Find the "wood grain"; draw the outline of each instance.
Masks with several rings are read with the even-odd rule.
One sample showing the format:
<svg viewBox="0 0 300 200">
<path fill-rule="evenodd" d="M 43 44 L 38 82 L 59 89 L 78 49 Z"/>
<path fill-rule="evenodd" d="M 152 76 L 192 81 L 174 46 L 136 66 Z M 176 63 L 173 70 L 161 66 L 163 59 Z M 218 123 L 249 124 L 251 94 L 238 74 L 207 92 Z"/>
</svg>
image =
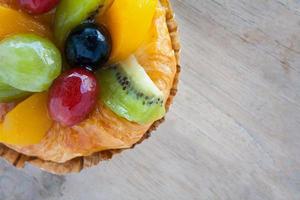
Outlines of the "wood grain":
<svg viewBox="0 0 300 200">
<path fill-rule="evenodd" d="M 38 184 L 31 186 L 49 199 L 70 200 L 80 200 L 84 199 L 95 200 L 104 199 L 141 200 L 225 200 L 300 200 L 300 5 L 300 1 L 278 0 L 172 0 L 181 33 L 182 55 L 182 74 L 178 95 L 165 121 L 150 139 L 130 151 L 126 151 L 108 162 L 77 174 L 60 177 L 49 175 L 28 166 L 23 170 L 28 180 L 37 180 Z M 2 171 L 0 166 L 0 195 L 5 197 L 6 191 L 17 195 L 17 190 L 1 190 L 2 184 L 1 177 L 13 177 L 11 168 Z M 45 189 L 50 183 L 57 183 L 58 187 Z"/>
</svg>

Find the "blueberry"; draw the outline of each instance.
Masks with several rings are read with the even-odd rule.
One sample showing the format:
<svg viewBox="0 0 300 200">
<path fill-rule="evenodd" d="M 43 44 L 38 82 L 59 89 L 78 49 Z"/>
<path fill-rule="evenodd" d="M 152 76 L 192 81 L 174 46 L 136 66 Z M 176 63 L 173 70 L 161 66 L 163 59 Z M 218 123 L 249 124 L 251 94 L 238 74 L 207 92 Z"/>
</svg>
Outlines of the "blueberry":
<svg viewBox="0 0 300 200">
<path fill-rule="evenodd" d="M 111 37 L 107 29 L 103 26 L 98 26 L 93 23 L 83 23 L 75 28 L 69 35 L 66 41 L 65 48 L 65 54 L 67 62 L 73 67 L 82 67 L 91 70 L 95 70 L 100 67 L 104 65 L 108 60 L 111 54 L 112 44 Z"/>
</svg>

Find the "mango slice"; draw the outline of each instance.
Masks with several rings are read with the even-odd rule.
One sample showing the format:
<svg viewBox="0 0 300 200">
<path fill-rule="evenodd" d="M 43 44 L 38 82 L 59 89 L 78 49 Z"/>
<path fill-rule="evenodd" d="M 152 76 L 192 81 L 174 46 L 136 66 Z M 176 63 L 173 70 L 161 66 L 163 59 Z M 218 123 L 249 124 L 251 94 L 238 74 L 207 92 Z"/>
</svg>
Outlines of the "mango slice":
<svg viewBox="0 0 300 200">
<path fill-rule="evenodd" d="M 38 22 L 33 18 L 26 14 L 20 12 L 16 10 L 2 6 L 0 4 L 0 40 L 1 40 L 5 37 L 16 34 L 25 33 L 32 33 L 52 39 L 51 38 L 51 32 L 48 27 Z"/>
<path fill-rule="evenodd" d="M 11 111 L 6 115 L 4 121 L 0 125 L 0 141 L 8 144 L 19 145 L 30 145 L 39 143 L 46 134 L 51 127 L 53 122 L 51 118 L 48 116 L 47 103 L 48 93 L 36 93 L 24 101 L 19 104 Z"/>
<path fill-rule="evenodd" d="M 113 45 L 111 59 L 112 63 L 113 62 L 124 60 L 137 50 L 137 48 L 141 45 L 148 35 L 148 33 L 150 30 L 155 12 L 156 7 L 158 3 L 158 0 L 115 0 L 110 7 L 103 15 L 99 15 L 96 19 L 97 23 L 102 23 L 106 25 L 112 37 Z"/>
</svg>

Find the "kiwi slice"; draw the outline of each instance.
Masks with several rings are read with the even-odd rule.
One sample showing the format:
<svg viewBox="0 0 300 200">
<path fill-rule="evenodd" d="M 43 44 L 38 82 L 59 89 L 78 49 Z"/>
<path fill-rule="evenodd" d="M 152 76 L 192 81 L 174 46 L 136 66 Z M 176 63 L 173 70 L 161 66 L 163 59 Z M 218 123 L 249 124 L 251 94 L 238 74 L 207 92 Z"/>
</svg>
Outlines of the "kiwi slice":
<svg viewBox="0 0 300 200">
<path fill-rule="evenodd" d="M 152 81 L 145 71 L 142 66 L 139 65 L 135 57 L 131 55 L 131 57 L 115 66 L 107 69 L 99 70 L 96 74 L 101 88 L 100 97 L 103 102 L 114 112 L 118 115 L 127 119 L 127 120 L 141 124 L 146 124 L 151 123 L 163 117 L 165 113 L 164 98 L 163 94 Z"/>
<path fill-rule="evenodd" d="M 29 95 L 31 93 L 23 91 L 22 91 L 12 87 L 13 86 L 10 86 L 1 81 L 0 82 L 0 103 L 6 103 L 21 99 Z"/>
</svg>

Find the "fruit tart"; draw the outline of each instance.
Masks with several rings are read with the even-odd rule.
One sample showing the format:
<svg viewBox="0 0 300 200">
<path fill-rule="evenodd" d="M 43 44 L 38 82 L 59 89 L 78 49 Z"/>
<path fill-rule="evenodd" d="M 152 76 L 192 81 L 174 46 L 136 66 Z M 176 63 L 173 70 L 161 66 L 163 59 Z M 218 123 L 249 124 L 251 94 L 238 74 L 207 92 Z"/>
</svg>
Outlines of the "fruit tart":
<svg viewBox="0 0 300 200">
<path fill-rule="evenodd" d="M 178 63 L 179 45 L 177 37 L 177 28 L 168 0 L 84 0 L 78 1 L 70 0 L 0 0 L 0 155 L 19 168 L 28 162 L 50 172 L 60 174 L 79 171 L 98 163 L 125 149 L 131 148 L 149 136 L 150 132 L 162 121 L 175 94 L 180 69 Z"/>
</svg>

